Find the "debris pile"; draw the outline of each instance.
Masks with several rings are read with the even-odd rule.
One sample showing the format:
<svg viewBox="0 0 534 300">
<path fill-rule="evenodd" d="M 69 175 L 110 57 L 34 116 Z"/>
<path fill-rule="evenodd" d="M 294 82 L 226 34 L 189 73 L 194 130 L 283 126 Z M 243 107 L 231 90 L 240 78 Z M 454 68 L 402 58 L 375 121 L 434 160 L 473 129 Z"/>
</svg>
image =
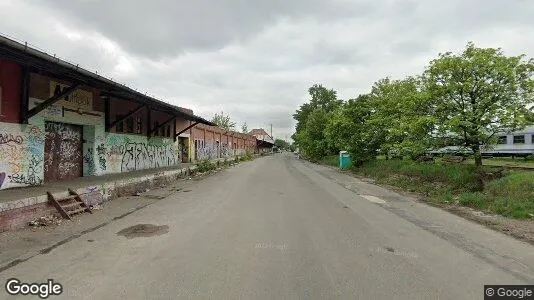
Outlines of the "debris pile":
<svg viewBox="0 0 534 300">
<path fill-rule="evenodd" d="M 91 210 L 102 210 L 103 208 L 101 204 L 96 204 L 91 206 Z"/>
<path fill-rule="evenodd" d="M 55 225 L 60 225 L 62 221 L 62 219 L 56 216 L 52 215 L 46 215 L 48 216 L 43 216 L 35 219 L 29 222 L 29 226 L 37 227 Z"/>
</svg>

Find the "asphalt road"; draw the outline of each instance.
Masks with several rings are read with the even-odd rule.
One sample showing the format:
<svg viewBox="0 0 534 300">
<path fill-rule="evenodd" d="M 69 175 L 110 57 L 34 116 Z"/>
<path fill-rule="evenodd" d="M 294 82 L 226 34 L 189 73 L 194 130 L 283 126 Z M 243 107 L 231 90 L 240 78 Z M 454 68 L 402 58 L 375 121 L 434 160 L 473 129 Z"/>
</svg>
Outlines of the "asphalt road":
<svg viewBox="0 0 534 300">
<path fill-rule="evenodd" d="M 25 282 L 44 282 L 49 278 L 62 284 L 64 291 L 57 299 L 177 299 L 183 298 L 242 299 L 483 299 L 483 284 L 534 284 L 534 247 L 435 208 L 418 203 L 397 194 L 360 181 L 331 169 L 297 160 L 291 154 L 278 154 L 242 164 L 194 183 L 189 192 L 180 192 L 99 229 L 84 235 L 0 273 L 0 280 L 15 277 Z M 155 224 L 156 232 L 128 232 L 118 235 L 122 230 L 140 224 Z M 0 298 L 8 298 L 4 290 Z"/>
</svg>

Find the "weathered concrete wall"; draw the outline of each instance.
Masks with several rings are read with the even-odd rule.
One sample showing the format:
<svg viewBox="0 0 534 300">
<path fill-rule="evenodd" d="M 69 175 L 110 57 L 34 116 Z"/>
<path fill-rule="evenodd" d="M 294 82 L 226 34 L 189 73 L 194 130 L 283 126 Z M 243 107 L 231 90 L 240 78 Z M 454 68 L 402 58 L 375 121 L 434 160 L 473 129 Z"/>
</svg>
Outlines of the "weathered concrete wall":
<svg viewBox="0 0 534 300">
<path fill-rule="evenodd" d="M 190 171 L 195 169 L 194 165 L 193 167 L 159 172 L 152 174 L 138 177 L 112 180 L 103 184 L 95 185 L 91 185 L 75 190 L 87 205 L 93 205 L 112 200 L 118 197 L 130 195 L 146 191 L 146 189 L 152 188 L 173 182 L 188 175 Z M 47 195 L 41 195 L 37 196 L 8 202 L 0 203 L 0 232 L 23 227 L 27 225 L 29 221 L 42 216 L 50 214 L 58 214 L 56 209 L 48 203 Z M 66 197 L 69 194 L 66 192 L 55 193 L 53 197 L 58 198 Z"/>
</svg>

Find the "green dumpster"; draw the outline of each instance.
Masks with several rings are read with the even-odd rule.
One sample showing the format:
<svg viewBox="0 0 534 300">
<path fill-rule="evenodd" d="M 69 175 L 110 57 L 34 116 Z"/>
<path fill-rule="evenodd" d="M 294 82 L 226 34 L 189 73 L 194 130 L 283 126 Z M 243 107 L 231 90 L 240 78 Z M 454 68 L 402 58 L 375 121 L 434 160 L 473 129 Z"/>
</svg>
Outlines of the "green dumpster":
<svg viewBox="0 0 534 300">
<path fill-rule="evenodd" d="M 345 169 L 351 166 L 350 154 L 346 151 L 340 151 L 339 156 L 339 166 L 341 169 Z"/>
</svg>

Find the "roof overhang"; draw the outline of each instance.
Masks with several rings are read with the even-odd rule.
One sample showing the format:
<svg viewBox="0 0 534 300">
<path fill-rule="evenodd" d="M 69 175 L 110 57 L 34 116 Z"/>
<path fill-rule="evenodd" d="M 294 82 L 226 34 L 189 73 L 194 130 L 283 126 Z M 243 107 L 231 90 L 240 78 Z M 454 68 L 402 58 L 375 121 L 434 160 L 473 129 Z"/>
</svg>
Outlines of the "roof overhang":
<svg viewBox="0 0 534 300">
<path fill-rule="evenodd" d="M 261 140 L 257 140 L 257 146 L 260 147 L 273 147 L 274 145 L 274 143 L 271 143 L 267 141 Z"/>
<path fill-rule="evenodd" d="M 109 96 L 139 103 L 147 106 L 151 109 L 165 112 L 176 117 L 212 126 L 217 125 L 203 118 L 185 112 L 177 107 L 137 91 L 133 89 L 75 65 L 39 50 L 0 35 L 0 59 L 4 59 L 16 62 L 26 67 L 28 67 L 30 71 L 74 83 L 78 83 L 83 85 L 101 90 L 101 96 Z"/>
</svg>

